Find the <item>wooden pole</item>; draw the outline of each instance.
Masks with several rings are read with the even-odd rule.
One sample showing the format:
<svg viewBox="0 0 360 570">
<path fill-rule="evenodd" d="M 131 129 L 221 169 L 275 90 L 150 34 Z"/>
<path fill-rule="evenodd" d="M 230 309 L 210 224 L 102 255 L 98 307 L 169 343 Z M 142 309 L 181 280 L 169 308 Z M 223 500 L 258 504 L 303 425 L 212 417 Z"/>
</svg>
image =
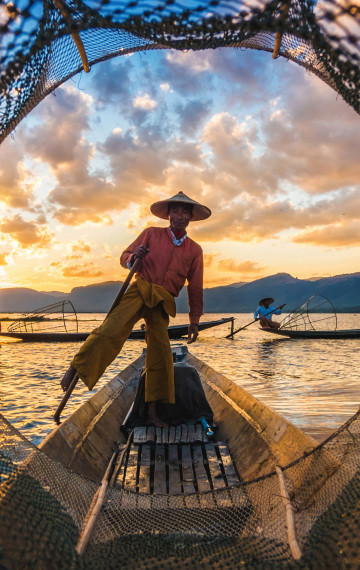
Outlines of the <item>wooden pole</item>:
<svg viewBox="0 0 360 570">
<path fill-rule="evenodd" d="M 286 521 L 288 537 L 289 544 L 293 558 L 296 560 L 300 559 L 302 555 L 302 552 L 298 543 L 296 535 L 294 515 L 294 510 L 285 486 L 285 482 L 283 472 L 279 466 L 275 466 L 275 469 L 278 476 L 281 495 L 286 511 Z"/>
<path fill-rule="evenodd" d="M 94 496 L 86 516 L 85 516 L 82 528 L 78 542 L 75 548 L 79 555 L 83 554 L 90 539 L 94 529 L 103 504 L 106 497 L 106 493 L 109 486 L 114 486 L 119 472 L 121 468 L 124 456 L 132 442 L 134 436 L 134 432 L 132 429 L 125 446 L 122 450 L 120 456 L 119 455 L 120 446 L 118 445 L 109 463 L 99 488 L 96 492 Z M 114 466 L 117 459 L 118 459 L 116 468 Z"/>
<path fill-rule="evenodd" d="M 126 291 L 134 274 L 137 270 L 142 260 L 141 258 L 136 258 L 134 263 L 127 277 L 115 299 L 106 316 L 103 323 L 119 303 Z M 54 415 L 54 420 L 57 425 L 61 424 L 60 423 L 60 415 L 77 383 L 79 378 L 75 370 L 74 376 L 61 401 Z"/>
<path fill-rule="evenodd" d="M 260 319 L 255 319 L 246 325 L 234 331 L 232 330 L 230 334 L 223 338 L 233 338 L 234 335 L 242 330 L 246 328 L 252 324 L 258 321 Z M 276 311 L 279 309 L 281 309 L 286 305 L 284 304 L 270 311 L 264 315 L 263 316 L 267 317 L 267 316 Z"/>
<path fill-rule="evenodd" d="M 75 549 L 80 556 L 84 552 L 92 533 L 102 506 L 104 502 L 111 474 L 111 471 L 117 456 L 117 450 L 113 453 L 99 488 L 96 492 L 94 496 L 88 512 L 85 518 L 86 522 L 81 531 L 79 539 Z"/>
</svg>

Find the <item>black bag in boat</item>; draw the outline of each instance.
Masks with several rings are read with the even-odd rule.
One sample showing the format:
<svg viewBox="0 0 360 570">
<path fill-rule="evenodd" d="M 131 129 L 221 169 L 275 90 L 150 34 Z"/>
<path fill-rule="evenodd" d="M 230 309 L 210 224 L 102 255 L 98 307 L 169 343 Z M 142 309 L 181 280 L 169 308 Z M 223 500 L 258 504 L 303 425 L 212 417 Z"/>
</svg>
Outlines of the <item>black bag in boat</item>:
<svg viewBox="0 0 360 570">
<path fill-rule="evenodd" d="M 213 420 L 213 412 L 205 396 L 199 375 L 195 368 L 174 363 L 175 397 L 176 404 L 166 404 L 158 403 L 156 407 L 158 417 L 164 422 L 170 425 L 177 425 L 189 423 L 197 423 L 203 418 L 210 424 Z M 146 425 L 147 419 L 147 405 L 145 402 L 145 372 L 143 372 L 140 377 L 133 407 L 124 427 L 129 428 Z"/>
</svg>

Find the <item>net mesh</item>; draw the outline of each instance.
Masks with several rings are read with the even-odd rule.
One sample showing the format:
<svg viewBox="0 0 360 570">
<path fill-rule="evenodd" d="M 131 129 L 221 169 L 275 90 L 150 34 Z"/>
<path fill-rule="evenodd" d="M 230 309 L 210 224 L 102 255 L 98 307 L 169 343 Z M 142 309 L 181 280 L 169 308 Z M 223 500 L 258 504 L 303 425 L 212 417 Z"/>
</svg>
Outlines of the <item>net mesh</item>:
<svg viewBox="0 0 360 570">
<path fill-rule="evenodd" d="M 239 0 L 235 2 L 218 0 L 170 0 L 154 1 L 90 0 L 86 3 L 79 0 L 18 0 L 8 2 L 1 0 L 0 11 L 0 24 L 2 33 L 0 93 L 1 141 L 9 134 L 26 114 L 59 85 L 83 69 L 88 71 L 93 64 L 120 55 L 142 50 L 159 49 L 200 50 L 222 47 L 248 48 L 272 52 L 274 59 L 281 56 L 294 61 L 319 77 L 339 93 L 355 110 L 359 112 L 360 75 L 359 71 L 360 51 L 360 7 L 357 1 L 343 0 L 323 0 L 319 2 L 312 0 Z"/>
<path fill-rule="evenodd" d="M 300 560 L 293 559 L 288 539 L 285 509 L 277 473 L 228 488 L 210 492 L 175 496 L 133 493 L 120 487 L 109 488 L 90 542 L 84 554 L 80 556 L 75 549 L 84 520 L 99 484 L 77 474 L 50 458 L 30 443 L 1 416 L 0 421 L 0 565 L 10 569 L 47 568 L 111 569 L 125 566 L 129 568 L 197 568 L 206 565 L 211 568 L 226 567 L 277 568 L 356 568 L 360 562 L 359 537 L 360 533 L 360 411 L 319 447 L 282 469 L 286 487 L 294 512 L 297 538 L 303 554 Z"/>
<path fill-rule="evenodd" d="M 32 333 L 47 332 L 56 333 L 60 332 L 78 333 L 78 323 L 76 311 L 70 300 L 65 300 L 60 302 L 55 303 L 42 307 L 31 312 L 24 313 L 18 318 L 11 322 L 6 331 L 13 333 Z"/>
<path fill-rule="evenodd" d="M 310 297 L 307 301 L 293 311 L 282 320 L 279 328 L 285 330 L 304 331 L 335 331 L 337 328 L 337 316 L 335 308 L 328 299 L 320 295 L 316 295 Z"/>
</svg>

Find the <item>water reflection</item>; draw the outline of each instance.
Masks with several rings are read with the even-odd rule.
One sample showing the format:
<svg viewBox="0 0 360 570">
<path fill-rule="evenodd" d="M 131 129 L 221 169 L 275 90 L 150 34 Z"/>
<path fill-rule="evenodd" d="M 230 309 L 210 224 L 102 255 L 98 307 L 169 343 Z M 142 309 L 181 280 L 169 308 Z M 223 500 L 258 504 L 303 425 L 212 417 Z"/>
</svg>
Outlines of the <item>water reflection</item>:
<svg viewBox="0 0 360 570">
<path fill-rule="evenodd" d="M 242 331 L 231 340 L 224 338 L 230 330 L 228 324 L 221 327 L 202 331 L 198 342 L 189 346 L 190 351 L 215 369 L 228 377 L 302 429 L 319 437 L 324 436 L 339 426 L 357 411 L 360 398 L 360 362 L 359 339 L 319 340 L 275 338 L 270 339 L 255 325 Z M 35 443 L 39 443 L 54 427 L 53 415 L 62 397 L 59 381 L 81 343 L 46 343 L 31 344 L 12 342 L 0 344 L 0 402 L 2 413 L 17 427 Z M 122 354 L 115 359 L 95 388 L 95 392 L 141 354 L 145 345 L 144 341 L 128 341 L 125 345 Z M 61 416 L 65 418 L 93 393 L 80 382 Z M 102 319 L 103 315 L 81 315 L 83 330 L 91 330 Z M 358 328 L 359 315 L 340 315 L 342 321 L 338 328 Z M 249 315 L 236 315 L 236 328 L 249 323 Z M 179 324 L 187 321 L 187 315 L 180 315 L 170 324 Z M 225 315 L 207 314 L 206 321 L 220 318 Z"/>
</svg>

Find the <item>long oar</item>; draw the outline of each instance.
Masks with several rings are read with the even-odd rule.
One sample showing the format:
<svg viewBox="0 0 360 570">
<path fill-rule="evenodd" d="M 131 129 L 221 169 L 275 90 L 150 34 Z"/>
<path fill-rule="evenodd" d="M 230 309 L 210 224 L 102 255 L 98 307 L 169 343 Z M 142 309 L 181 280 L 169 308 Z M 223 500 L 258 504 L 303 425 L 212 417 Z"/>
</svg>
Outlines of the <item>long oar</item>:
<svg viewBox="0 0 360 570">
<path fill-rule="evenodd" d="M 258 321 L 260 319 L 255 319 L 246 325 L 234 331 L 225 337 L 223 338 L 231 338 L 237 333 L 246 328 L 252 324 Z M 264 315 L 261 315 L 266 317 L 276 311 L 283 308 L 286 305 L 284 304 L 270 311 Z"/>
<path fill-rule="evenodd" d="M 134 274 L 137 270 L 141 262 L 141 258 L 136 258 L 134 263 L 127 277 L 115 299 L 104 320 L 108 317 L 119 303 L 127 289 Z M 73 377 L 54 415 L 54 420 L 56 424 L 60 424 L 60 415 L 66 404 L 77 383 L 79 378 L 76 372 L 75 372 Z"/>
</svg>

